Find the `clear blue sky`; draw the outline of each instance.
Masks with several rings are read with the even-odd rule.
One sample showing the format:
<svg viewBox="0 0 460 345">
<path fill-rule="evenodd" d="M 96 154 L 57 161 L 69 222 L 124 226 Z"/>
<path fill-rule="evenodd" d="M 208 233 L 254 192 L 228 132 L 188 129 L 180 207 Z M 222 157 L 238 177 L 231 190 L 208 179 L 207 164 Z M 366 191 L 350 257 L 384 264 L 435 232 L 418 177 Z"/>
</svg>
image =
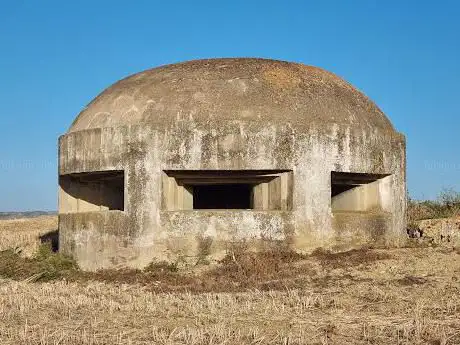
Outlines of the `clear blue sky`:
<svg viewBox="0 0 460 345">
<path fill-rule="evenodd" d="M 369 0 L 315 1 L 141 1 L 43 1 L 0 0 L 0 211 L 40 209 L 56 210 L 57 161 L 57 137 L 65 132 L 78 112 L 103 89 L 121 78 L 133 73 L 156 66 L 186 60 L 209 57 L 253 56 L 295 61 L 328 69 L 349 81 L 373 99 L 407 138 L 408 188 L 414 198 L 434 198 L 444 186 L 460 190 L 460 83 L 460 1 L 373 1 Z"/>
</svg>

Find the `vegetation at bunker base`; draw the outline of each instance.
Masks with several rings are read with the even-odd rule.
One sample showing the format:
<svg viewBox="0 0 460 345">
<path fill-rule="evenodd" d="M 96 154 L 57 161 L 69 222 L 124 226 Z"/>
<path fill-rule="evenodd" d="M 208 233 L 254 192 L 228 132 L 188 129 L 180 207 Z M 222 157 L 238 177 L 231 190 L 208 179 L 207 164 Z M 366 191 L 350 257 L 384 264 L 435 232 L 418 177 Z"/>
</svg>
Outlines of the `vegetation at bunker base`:
<svg viewBox="0 0 460 345">
<path fill-rule="evenodd" d="M 267 291 L 303 288 L 307 286 L 314 288 L 321 288 L 338 279 L 356 279 L 347 272 L 351 270 L 369 267 L 374 263 L 394 259 L 386 249 L 377 250 L 365 248 L 336 253 L 320 249 L 316 250 L 310 255 L 302 255 L 289 250 L 272 250 L 258 253 L 237 250 L 229 252 L 224 258 L 215 265 L 179 269 L 177 263 L 153 262 L 143 270 L 131 269 L 107 269 L 94 272 L 85 272 L 80 270 L 74 260 L 59 253 L 53 252 L 49 242 L 39 245 L 37 252 L 31 257 L 22 256 L 20 251 L 10 250 L 0 251 L 0 278 L 7 278 L 19 281 L 36 282 L 58 281 L 62 280 L 81 283 L 90 282 L 137 284 L 147 287 L 150 291 L 175 293 L 244 292 L 252 289 Z M 335 270 L 343 271 L 343 276 L 331 278 L 328 273 Z M 451 248 L 451 253 L 460 253 L 459 248 Z M 425 245 L 415 243 L 411 246 L 421 248 Z"/>
<path fill-rule="evenodd" d="M 259 288 L 265 290 L 271 288 L 285 288 L 286 285 L 278 286 L 273 283 L 273 279 L 292 278 L 299 274 L 301 269 L 295 269 L 289 265 L 307 257 L 290 251 L 272 251 L 261 253 L 231 252 L 217 265 L 209 266 L 205 265 L 203 270 L 197 273 L 192 270 L 179 270 L 176 263 L 153 262 L 143 270 L 127 269 L 110 269 L 93 272 L 84 272 L 80 270 L 74 260 L 59 253 L 53 252 L 49 243 L 44 243 L 38 247 L 37 252 L 31 257 L 24 257 L 19 250 L 6 250 L 0 251 L 0 277 L 31 282 L 40 282 L 64 279 L 68 281 L 99 281 L 117 283 L 141 284 L 149 286 L 153 291 L 187 291 L 191 292 L 230 291 L 243 291 L 249 288 Z"/>
</svg>

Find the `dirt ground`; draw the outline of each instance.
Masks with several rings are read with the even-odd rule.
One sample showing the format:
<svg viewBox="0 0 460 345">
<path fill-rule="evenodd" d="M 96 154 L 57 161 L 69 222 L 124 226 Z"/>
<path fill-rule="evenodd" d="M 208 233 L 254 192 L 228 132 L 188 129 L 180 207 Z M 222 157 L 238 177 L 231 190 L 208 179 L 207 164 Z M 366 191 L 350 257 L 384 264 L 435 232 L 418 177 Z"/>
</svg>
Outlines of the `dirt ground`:
<svg viewBox="0 0 460 345">
<path fill-rule="evenodd" d="M 217 267 L 204 266 L 195 271 L 181 272 L 166 266 L 153 267 L 145 271 L 105 271 L 92 274 L 76 273 L 46 282 L 34 282 L 26 277 L 10 279 L 0 278 L 0 344 L 9 344 L 460 344 L 460 249 L 447 246 L 419 246 L 411 248 L 387 249 L 365 249 L 336 254 L 320 251 L 310 256 L 298 256 L 291 253 L 270 253 L 262 255 L 235 255 L 228 258 Z M 34 228 L 25 221 L 6 226 L 0 222 L 0 248 L 5 249 L 10 242 L 28 252 L 30 247 L 37 248 L 37 238 L 53 228 L 53 217 L 43 217 L 32 220 Z M 25 243 L 13 238 L 16 233 Z"/>
</svg>

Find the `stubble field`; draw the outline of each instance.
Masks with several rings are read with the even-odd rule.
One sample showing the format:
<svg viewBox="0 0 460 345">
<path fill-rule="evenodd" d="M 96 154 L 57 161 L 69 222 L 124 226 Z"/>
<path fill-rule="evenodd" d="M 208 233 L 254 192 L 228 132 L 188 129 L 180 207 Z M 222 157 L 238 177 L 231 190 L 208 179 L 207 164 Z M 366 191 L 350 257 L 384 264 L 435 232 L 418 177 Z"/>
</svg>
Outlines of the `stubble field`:
<svg viewBox="0 0 460 345">
<path fill-rule="evenodd" d="M 366 249 L 337 254 L 319 251 L 309 256 L 300 256 L 289 253 L 250 254 L 232 255 L 216 267 L 203 266 L 191 271 L 177 271 L 172 267 L 157 265 L 146 271 L 106 271 L 88 274 L 72 270 L 53 276 L 47 276 L 34 271 L 34 260 L 28 259 L 40 246 L 40 237 L 56 228 L 56 217 L 41 217 L 25 220 L 0 220 L 0 250 L 5 250 L 0 257 L 0 344 L 460 344 L 460 249 L 446 246 L 431 247 L 420 243 L 411 247 L 396 249 Z M 18 263 L 14 270 L 8 269 L 14 257 Z"/>
</svg>

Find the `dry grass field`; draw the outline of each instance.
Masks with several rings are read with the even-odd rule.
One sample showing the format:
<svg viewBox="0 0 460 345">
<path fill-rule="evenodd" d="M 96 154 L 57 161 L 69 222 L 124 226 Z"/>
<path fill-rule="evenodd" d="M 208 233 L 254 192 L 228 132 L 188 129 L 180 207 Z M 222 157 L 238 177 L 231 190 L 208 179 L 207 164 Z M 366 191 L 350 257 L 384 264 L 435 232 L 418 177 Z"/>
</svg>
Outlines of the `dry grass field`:
<svg viewBox="0 0 460 345">
<path fill-rule="evenodd" d="M 0 220 L 0 250 L 12 249 L 17 248 L 21 248 L 24 254 L 28 256 L 32 255 L 37 249 L 40 243 L 40 237 L 51 232 L 57 228 L 57 216 L 42 216 L 34 218 L 8 219 Z"/>
<path fill-rule="evenodd" d="M 178 271 L 166 265 L 154 265 L 145 271 L 107 271 L 95 273 L 83 273 L 68 267 L 62 274 L 45 278 L 33 269 L 43 269 L 42 260 L 51 265 L 60 262 L 55 254 L 38 258 L 30 255 L 39 248 L 39 236 L 56 227 L 55 217 L 41 217 L 28 220 L 0 221 L 0 249 L 21 248 L 3 253 L 0 257 L 0 324 L 0 344 L 434 344 L 460 344 L 460 251 L 454 247 L 420 245 L 397 249 L 366 249 L 337 254 L 319 251 L 304 257 L 290 253 L 246 254 L 231 256 L 215 267 L 204 266 L 194 271 Z"/>
</svg>

